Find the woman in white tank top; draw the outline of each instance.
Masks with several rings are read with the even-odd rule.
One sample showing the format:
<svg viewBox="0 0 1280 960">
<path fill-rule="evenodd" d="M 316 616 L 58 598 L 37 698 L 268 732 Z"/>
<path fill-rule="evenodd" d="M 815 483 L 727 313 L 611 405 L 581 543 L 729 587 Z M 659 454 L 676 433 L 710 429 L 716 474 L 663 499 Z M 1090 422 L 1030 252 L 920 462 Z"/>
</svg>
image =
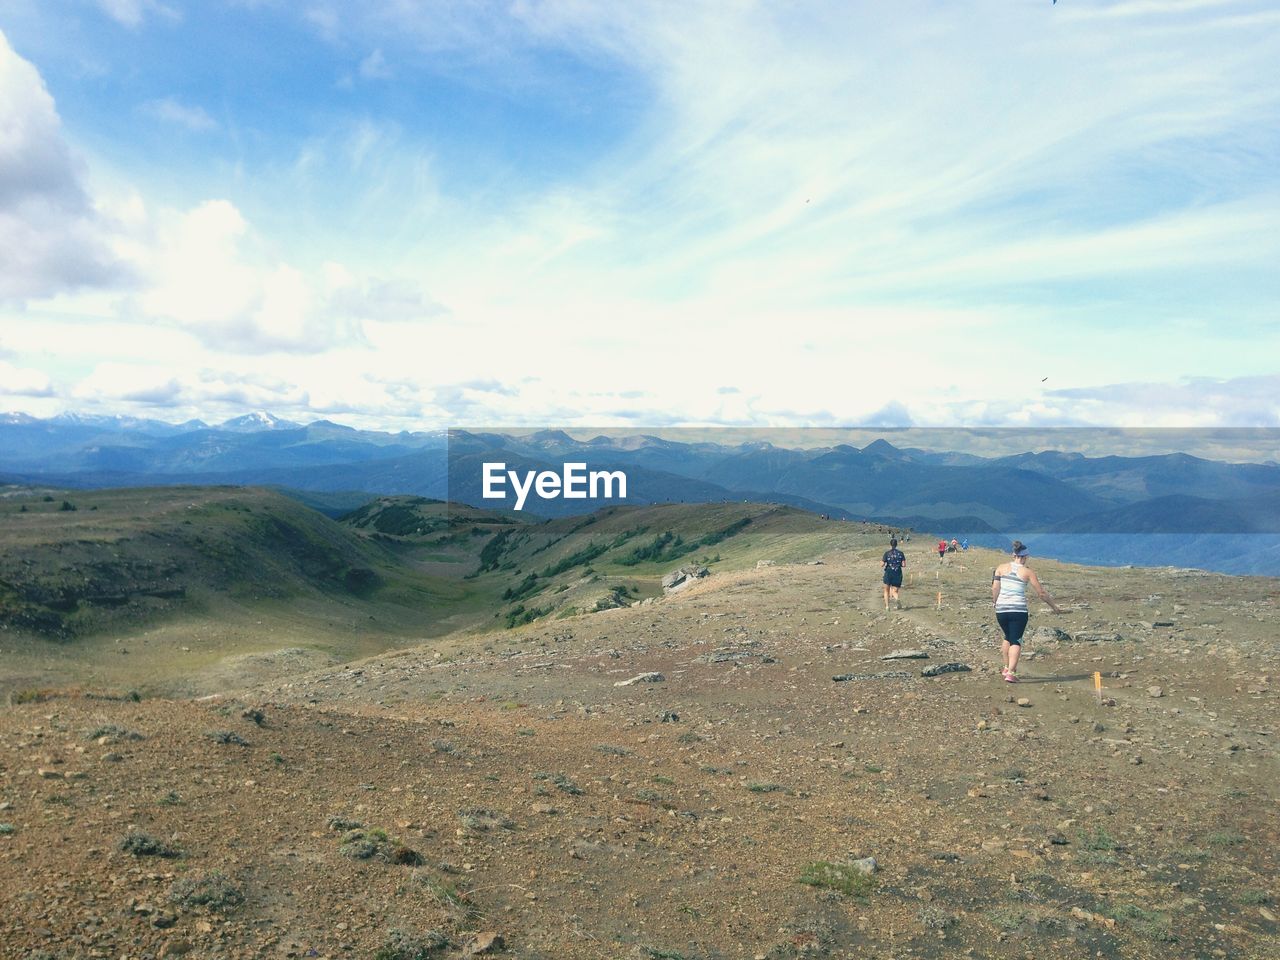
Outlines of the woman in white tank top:
<svg viewBox="0 0 1280 960">
<path fill-rule="evenodd" d="M 1035 573 L 1028 565 L 1029 551 L 1020 541 L 1014 541 L 1012 560 L 997 567 L 993 574 L 992 593 L 997 619 L 1004 636 L 1002 647 L 1002 674 L 1006 682 L 1017 682 L 1016 668 L 1020 657 L 1022 639 L 1028 622 L 1027 585 L 1032 586 L 1042 600 L 1046 602 L 1055 613 L 1063 612 L 1044 589 Z"/>
</svg>

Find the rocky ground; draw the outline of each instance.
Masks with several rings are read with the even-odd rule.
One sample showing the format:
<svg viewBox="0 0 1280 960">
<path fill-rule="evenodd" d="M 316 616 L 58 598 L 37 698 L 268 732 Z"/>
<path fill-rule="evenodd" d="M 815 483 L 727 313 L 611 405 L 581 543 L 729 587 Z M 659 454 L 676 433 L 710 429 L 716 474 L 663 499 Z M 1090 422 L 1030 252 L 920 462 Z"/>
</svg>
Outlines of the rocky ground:
<svg viewBox="0 0 1280 960">
<path fill-rule="evenodd" d="M 1036 609 L 1021 684 L 1002 683 L 988 586 L 995 555 L 974 551 L 939 562 L 912 549 L 903 611 L 883 610 L 875 551 L 710 577 L 661 601 L 404 651 L 198 701 L 117 700 L 65 694 L 0 710 L 0 954 L 4 957 L 449 957 L 494 954 L 525 958 L 1042 957 L 1280 957 L 1275 673 L 1280 659 L 1276 581 L 1165 570 L 1109 572 L 1037 561 L 1041 576 L 1070 612 L 1061 618 Z M 951 662 L 971 668 L 927 678 L 920 671 Z M 898 649 L 924 656 L 886 661 Z"/>
</svg>

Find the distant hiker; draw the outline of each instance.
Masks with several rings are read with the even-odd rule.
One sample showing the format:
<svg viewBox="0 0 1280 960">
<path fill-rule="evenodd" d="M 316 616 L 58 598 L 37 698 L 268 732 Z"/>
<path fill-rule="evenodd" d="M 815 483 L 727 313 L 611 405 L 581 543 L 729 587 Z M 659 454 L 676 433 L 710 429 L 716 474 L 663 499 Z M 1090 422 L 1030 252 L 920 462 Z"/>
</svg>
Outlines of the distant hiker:
<svg viewBox="0 0 1280 960">
<path fill-rule="evenodd" d="M 959 552 L 959 543 L 954 537 L 950 542 L 948 548 L 948 552 Z"/>
<path fill-rule="evenodd" d="M 967 552 L 969 548 L 969 543 L 967 538 L 961 540 L 961 550 Z"/>
<path fill-rule="evenodd" d="M 898 542 L 896 538 L 890 540 L 890 549 L 882 555 L 884 607 L 888 611 L 891 600 L 899 610 L 900 608 L 899 590 L 902 584 L 903 570 L 906 560 L 905 554 L 898 547 Z"/>
<path fill-rule="evenodd" d="M 947 548 L 947 544 L 945 540 L 940 540 L 937 546 L 940 563 L 944 560 Z"/>
<path fill-rule="evenodd" d="M 1020 541 L 1014 541 L 1012 560 L 997 567 L 993 573 L 992 594 L 997 620 L 1004 637 L 1002 645 L 1002 676 L 1006 682 L 1017 682 L 1016 670 L 1021 651 L 1022 639 L 1028 622 L 1027 587 L 1029 583 L 1056 614 L 1063 612 L 1045 590 L 1034 571 L 1029 568 L 1029 549 Z"/>
</svg>

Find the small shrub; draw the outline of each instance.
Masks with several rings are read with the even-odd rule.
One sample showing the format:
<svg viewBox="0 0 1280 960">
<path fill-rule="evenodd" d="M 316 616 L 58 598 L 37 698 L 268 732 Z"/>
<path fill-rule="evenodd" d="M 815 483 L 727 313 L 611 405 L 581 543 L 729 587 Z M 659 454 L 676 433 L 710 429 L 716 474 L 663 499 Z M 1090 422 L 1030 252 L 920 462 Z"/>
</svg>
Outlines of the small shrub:
<svg viewBox="0 0 1280 960">
<path fill-rule="evenodd" d="M 437 753 L 452 755 L 456 753 L 457 748 L 452 742 L 446 739 L 434 739 L 431 743 L 432 750 Z"/>
<path fill-rule="evenodd" d="M 606 744 L 600 744 L 595 747 L 596 752 L 609 756 L 628 756 L 634 752 L 628 748 Z"/>
<path fill-rule="evenodd" d="M 876 879 L 871 875 L 851 865 L 824 861 L 817 861 L 807 865 L 797 881 L 803 884 L 815 887 L 834 890 L 847 896 L 864 897 L 874 890 L 877 884 Z"/>
<path fill-rule="evenodd" d="M 9 823 L 0 823 L 0 836 L 6 836 L 16 833 L 16 827 Z"/>
<path fill-rule="evenodd" d="M 786 788 L 777 784 L 765 782 L 754 782 L 747 785 L 747 790 L 756 793 L 762 793 L 785 792 Z"/>
<path fill-rule="evenodd" d="M 925 929 L 934 930 L 944 930 L 956 923 L 956 917 L 934 905 L 926 905 L 917 912 L 917 919 Z"/>
<path fill-rule="evenodd" d="M 1023 911 L 1012 908 L 1003 907 L 987 912 L 987 918 L 1001 931 L 1007 933 L 1013 932 L 1021 926 L 1028 916 Z"/>
<path fill-rule="evenodd" d="M 502 814 L 485 808 L 475 808 L 459 811 L 459 817 L 465 830 L 475 832 L 485 832 L 495 828 L 508 829 L 514 829 L 516 825 L 514 821 Z"/>
<path fill-rule="evenodd" d="M 562 792 L 573 796 L 583 795 L 584 791 L 573 781 L 565 775 L 561 773 L 551 774 L 543 772 L 533 774 L 533 779 L 538 780 L 549 780 Z"/>
<path fill-rule="evenodd" d="M 432 930 L 422 934 L 412 934 L 397 930 L 391 930 L 382 945 L 374 954 L 374 960 L 431 960 L 451 946 L 449 939 L 442 933 Z"/>
<path fill-rule="evenodd" d="M 205 736 L 213 740 L 217 743 L 225 745 L 230 745 L 249 746 L 248 742 L 246 741 L 235 732 L 223 730 L 205 731 Z"/>
<path fill-rule="evenodd" d="M 138 857 L 151 856 L 166 858 L 175 858 L 180 856 L 180 851 L 147 834 L 138 832 L 129 834 L 123 838 L 119 845 L 120 850 Z"/>
<path fill-rule="evenodd" d="M 327 828 L 334 831 L 347 832 L 362 829 L 365 823 L 340 816 L 330 816 L 327 821 Z"/>
<path fill-rule="evenodd" d="M 373 858 L 379 851 L 379 846 L 358 831 L 353 831 L 354 834 L 344 838 L 339 849 L 340 855 L 354 860 L 365 860 Z"/>
<path fill-rule="evenodd" d="M 1244 843 L 1246 839 L 1242 834 L 1236 831 L 1227 830 L 1213 833 L 1207 838 L 1209 843 L 1213 846 L 1220 847 L 1224 847 L 1240 845 Z"/>
<path fill-rule="evenodd" d="M 176 791 L 170 790 L 156 799 L 156 804 L 166 806 L 176 806 L 182 803 L 180 796 Z"/>
<path fill-rule="evenodd" d="M 1112 851 L 1118 849 L 1119 845 L 1103 826 L 1099 825 L 1092 834 L 1085 832 L 1080 833 L 1080 844 L 1084 849 L 1094 851 Z"/>
<path fill-rule="evenodd" d="M 139 741 L 145 739 L 143 735 L 114 724 L 105 724 L 87 732 L 84 738 L 91 741 L 96 741 L 105 737 L 112 743 L 123 741 Z"/>
<path fill-rule="evenodd" d="M 1133 904 L 1121 904 L 1113 909 L 1105 912 L 1128 925 L 1139 935 L 1147 939 L 1167 943 L 1175 942 L 1177 938 L 1173 932 L 1171 921 L 1166 915 L 1145 909 Z"/>
<path fill-rule="evenodd" d="M 45 702 L 53 697 L 52 691 L 33 688 L 24 688 L 24 689 L 13 691 L 10 695 L 10 702 L 14 705 Z"/>
<path fill-rule="evenodd" d="M 213 911 L 223 911 L 232 909 L 244 903 L 245 897 L 241 889 L 220 871 L 209 871 L 183 877 L 176 881 L 170 891 L 170 899 L 174 902 L 186 907 L 203 906 Z"/>
</svg>

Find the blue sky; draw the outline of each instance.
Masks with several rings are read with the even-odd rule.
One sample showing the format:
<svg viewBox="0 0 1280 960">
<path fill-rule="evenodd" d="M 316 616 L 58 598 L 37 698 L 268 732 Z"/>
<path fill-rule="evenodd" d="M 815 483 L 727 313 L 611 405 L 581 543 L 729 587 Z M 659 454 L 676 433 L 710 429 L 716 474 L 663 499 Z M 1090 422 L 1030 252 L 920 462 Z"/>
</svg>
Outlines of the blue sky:
<svg viewBox="0 0 1280 960">
<path fill-rule="evenodd" d="M 224 0 L 6 0 L 0 15 L 0 407 L 44 415 L 64 410 L 218 419 L 254 408 L 387 428 L 485 424 L 984 425 L 1273 426 L 1280 422 L 1280 68 L 1280 10 L 1233 0 L 1007 0 L 961 4 L 468 2 Z"/>
</svg>

